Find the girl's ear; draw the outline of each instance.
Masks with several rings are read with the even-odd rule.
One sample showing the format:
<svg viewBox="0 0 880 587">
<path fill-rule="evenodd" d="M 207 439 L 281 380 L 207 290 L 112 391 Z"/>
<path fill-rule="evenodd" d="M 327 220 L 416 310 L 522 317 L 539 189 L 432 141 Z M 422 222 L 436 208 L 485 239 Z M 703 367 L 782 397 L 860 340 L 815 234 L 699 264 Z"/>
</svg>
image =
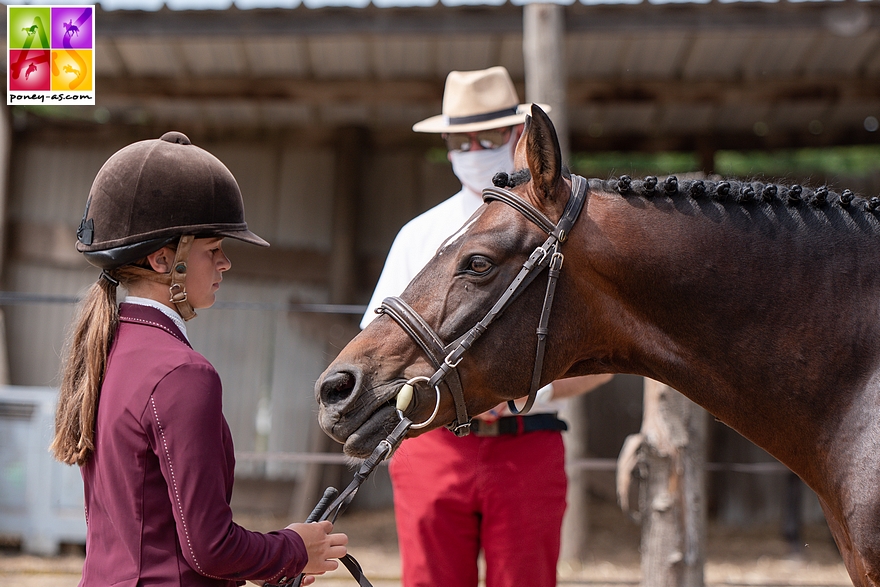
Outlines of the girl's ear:
<svg viewBox="0 0 880 587">
<path fill-rule="evenodd" d="M 171 266 L 174 262 L 175 252 L 171 247 L 166 246 L 147 256 L 147 260 L 154 271 L 161 274 L 171 273 Z"/>
</svg>

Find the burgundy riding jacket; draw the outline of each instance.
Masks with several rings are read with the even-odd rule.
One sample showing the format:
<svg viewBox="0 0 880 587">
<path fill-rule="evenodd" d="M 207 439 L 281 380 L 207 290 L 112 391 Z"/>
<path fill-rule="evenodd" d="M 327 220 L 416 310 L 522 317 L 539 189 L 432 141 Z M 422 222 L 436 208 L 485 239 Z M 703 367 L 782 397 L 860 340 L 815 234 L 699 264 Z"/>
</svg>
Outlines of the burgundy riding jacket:
<svg viewBox="0 0 880 587">
<path fill-rule="evenodd" d="M 249 531 L 233 523 L 230 503 L 233 486 L 234 460 L 232 436 L 222 412 L 222 387 L 217 372 L 205 358 L 193 350 L 171 320 L 155 308 L 123 303 L 120 308 L 120 325 L 112 345 L 99 401 L 94 453 L 81 470 L 84 482 L 86 518 L 88 527 L 82 586 L 227 586 L 244 584 L 244 579 L 263 579 L 273 581 L 298 574 L 307 563 L 307 553 L 301 537 L 290 529 L 264 534 Z"/>
</svg>

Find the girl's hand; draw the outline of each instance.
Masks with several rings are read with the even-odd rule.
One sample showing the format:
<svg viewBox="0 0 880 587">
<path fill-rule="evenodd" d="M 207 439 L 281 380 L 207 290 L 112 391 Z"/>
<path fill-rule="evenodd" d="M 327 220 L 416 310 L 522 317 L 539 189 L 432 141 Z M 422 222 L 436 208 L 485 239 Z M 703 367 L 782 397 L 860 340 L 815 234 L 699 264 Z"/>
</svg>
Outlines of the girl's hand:
<svg viewBox="0 0 880 587">
<path fill-rule="evenodd" d="M 317 575 L 338 569 L 339 564 L 338 559 L 346 555 L 348 539 L 347 535 L 340 533 L 331 534 L 333 527 L 332 523 L 327 521 L 312 523 L 294 523 L 287 527 L 301 536 L 307 549 L 308 561 L 303 572 L 307 574 L 303 582 L 304 586 L 314 581 L 314 577 L 308 577 L 308 575 Z"/>
</svg>

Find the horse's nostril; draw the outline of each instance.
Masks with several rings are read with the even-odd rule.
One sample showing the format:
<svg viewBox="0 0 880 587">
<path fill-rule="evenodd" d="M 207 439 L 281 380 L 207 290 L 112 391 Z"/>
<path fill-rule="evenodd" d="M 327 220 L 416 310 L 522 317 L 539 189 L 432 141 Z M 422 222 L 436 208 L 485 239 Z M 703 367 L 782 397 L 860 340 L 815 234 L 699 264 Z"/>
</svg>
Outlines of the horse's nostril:
<svg viewBox="0 0 880 587">
<path fill-rule="evenodd" d="M 350 397 L 356 385 L 356 377 L 351 373 L 345 371 L 341 371 L 328 376 L 324 380 L 321 385 L 321 398 L 324 404 L 334 404 L 345 400 Z"/>
</svg>

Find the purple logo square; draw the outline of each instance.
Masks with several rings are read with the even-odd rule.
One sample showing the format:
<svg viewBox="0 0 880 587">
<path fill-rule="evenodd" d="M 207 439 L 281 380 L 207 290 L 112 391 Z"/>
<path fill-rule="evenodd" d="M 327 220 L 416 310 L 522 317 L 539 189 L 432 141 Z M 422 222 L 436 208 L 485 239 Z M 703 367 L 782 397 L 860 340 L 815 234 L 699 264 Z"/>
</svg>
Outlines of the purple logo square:
<svg viewBox="0 0 880 587">
<path fill-rule="evenodd" d="M 51 8 L 51 46 L 56 49 L 93 49 L 93 6 L 57 6 Z"/>
</svg>

